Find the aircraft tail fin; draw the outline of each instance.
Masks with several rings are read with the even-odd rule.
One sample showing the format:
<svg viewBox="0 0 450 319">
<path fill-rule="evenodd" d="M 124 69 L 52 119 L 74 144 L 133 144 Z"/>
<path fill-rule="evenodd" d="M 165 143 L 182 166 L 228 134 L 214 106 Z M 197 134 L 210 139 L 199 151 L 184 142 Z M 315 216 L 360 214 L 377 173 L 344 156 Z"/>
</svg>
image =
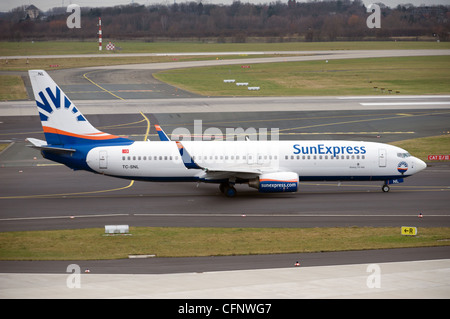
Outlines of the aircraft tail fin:
<svg viewBox="0 0 450 319">
<path fill-rule="evenodd" d="M 35 99 L 46 140 L 48 146 L 58 145 L 95 144 L 103 144 L 132 143 L 133 141 L 128 139 L 102 132 L 94 128 L 84 116 L 46 72 L 42 70 L 28 70 L 31 82 Z"/>
</svg>

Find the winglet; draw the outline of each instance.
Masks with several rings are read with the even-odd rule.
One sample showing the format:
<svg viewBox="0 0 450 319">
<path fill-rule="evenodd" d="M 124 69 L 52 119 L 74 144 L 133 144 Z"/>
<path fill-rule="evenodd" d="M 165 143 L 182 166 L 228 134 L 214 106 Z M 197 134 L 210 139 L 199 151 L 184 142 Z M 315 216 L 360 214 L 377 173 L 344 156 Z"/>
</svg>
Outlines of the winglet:
<svg viewBox="0 0 450 319">
<path fill-rule="evenodd" d="M 178 149 L 183 161 L 183 165 L 184 164 L 186 168 L 191 169 L 204 169 L 198 165 L 191 156 L 188 152 L 184 147 L 181 142 L 177 141 L 176 140 L 176 144 L 178 148 Z"/>
<path fill-rule="evenodd" d="M 155 128 L 158 134 L 161 141 L 170 141 L 170 139 L 160 126 L 161 125 L 155 125 Z"/>
</svg>

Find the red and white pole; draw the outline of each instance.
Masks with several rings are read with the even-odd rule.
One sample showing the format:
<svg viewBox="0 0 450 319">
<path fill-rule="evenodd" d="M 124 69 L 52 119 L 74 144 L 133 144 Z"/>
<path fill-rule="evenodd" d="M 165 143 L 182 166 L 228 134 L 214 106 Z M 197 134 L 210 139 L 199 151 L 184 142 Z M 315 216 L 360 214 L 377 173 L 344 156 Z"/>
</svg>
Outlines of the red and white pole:
<svg viewBox="0 0 450 319">
<path fill-rule="evenodd" d="M 99 17 L 99 23 L 98 21 L 99 30 L 98 34 L 99 38 L 99 51 L 103 50 L 102 49 L 102 37 L 101 22 L 101 17 Z"/>
</svg>

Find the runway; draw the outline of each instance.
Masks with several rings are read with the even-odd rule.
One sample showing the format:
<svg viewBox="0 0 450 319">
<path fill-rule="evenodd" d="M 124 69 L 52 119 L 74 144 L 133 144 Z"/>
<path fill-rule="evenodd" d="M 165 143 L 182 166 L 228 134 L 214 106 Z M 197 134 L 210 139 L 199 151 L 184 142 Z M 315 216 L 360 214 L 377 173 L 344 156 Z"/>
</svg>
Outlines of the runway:
<svg viewBox="0 0 450 319">
<path fill-rule="evenodd" d="M 444 163 L 431 165 L 423 172 L 407 179 L 404 184 L 393 186 L 390 193 L 382 193 L 378 183 L 301 183 L 299 192 L 294 194 L 262 194 L 243 185 L 238 188 L 239 196 L 233 199 L 223 197 L 215 185 L 180 183 L 147 183 L 133 182 L 82 172 L 75 172 L 42 159 L 39 153 L 26 147 L 25 137 L 44 138 L 34 102 L 30 101 L 0 103 L 0 140 L 13 141 L 12 145 L 0 154 L 0 182 L 1 196 L 0 231 L 102 227 L 107 224 L 127 224 L 134 226 L 243 227 L 286 227 L 401 226 L 405 224 L 426 227 L 449 227 L 448 201 L 450 165 Z M 142 140 L 147 125 L 139 112 L 144 112 L 153 124 L 161 124 L 168 134 L 178 127 L 185 127 L 194 133 L 193 120 L 202 120 L 203 129 L 216 127 L 224 131 L 230 127 L 279 128 L 279 139 L 337 139 L 378 141 L 384 143 L 411 138 L 440 135 L 449 132 L 450 96 L 390 96 L 340 97 L 234 98 L 212 98 L 194 96 L 182 91 L 180 96 L 169 95 L 173 88 L 165 87 L 160 98 L 149 99 L 146 91 L 141 95 L 128 92 L 119 99 L 104 91 L 74 101 L 93 125 L 113 134 L 125 135 L 137 140 Z M 220 263 L 197 259 L 188 259 L 179 266 L 169 267 L 170 261 L 157 259 L 162 265 L 157 272 L 222 271 L 260 268 L 282 268 L 296 256 L 263 256 L 256 262 L 240 257 L 229 257 L 228 262 Z M 437 250 L 429 249 L 416 250 L 404 259 L 404 250 L 380 251 L 368 259 L 365 252 L 356 252 L 351 259 L 345 253 L 335 258 L 324 253 L 311 267 L 326 265 L 335 260 L 334 265 L 345 264 L 346 258 L 354 263 L 410 261 L 420 259 L 444 259 L 450 256 L 447 248 Z M 42 272 L 45 267 L 23 262 L 13 263 L 1 262 L 0 272 L 9 272 L 10 267 L 28 272 Z M 106 261 L 100 273 L 111 273 L 115 268 L 114 263 Z M 128 265 L 121 270 L 130 269 L 132 273 L 150 273 L 148 265 L 138 270 Z M 75 70 L 60 74 L 62 80 L 77 71 L 80 76 L 91 70 Z M 96 81 L 106 74 L 99 71 L 90 74 Z M 56 263 L 51 272 L 61 273 L 61 264 Z M 76 83 L 63 82 L 62 87 L 75 88 Z M 156 139 L 156 132 L 152 128 L 149 139 Z M 445 285 L 441 296 L 448 297 L 449 293 Z M 82 91 L 67 93 L 72 99 Z M 108 88 L 115 92 L 119 87 Z M 124 81 L 113 85 L 124 85 Z"/>
</svg>

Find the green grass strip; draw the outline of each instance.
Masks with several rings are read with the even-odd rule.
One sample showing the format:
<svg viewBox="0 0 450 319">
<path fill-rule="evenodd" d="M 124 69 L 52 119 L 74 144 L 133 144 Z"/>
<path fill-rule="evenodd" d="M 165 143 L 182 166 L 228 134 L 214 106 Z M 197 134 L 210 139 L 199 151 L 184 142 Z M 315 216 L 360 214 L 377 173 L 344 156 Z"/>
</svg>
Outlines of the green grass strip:
<svg viewBox="0 0 450 319">
<path fill-rule="evenodd" d="M 98 51 L 98 41 L 94 40 L 86 41 L 30 41 L 12 42 L 4 41 L 0 42 L 0 56 L 14 56 L 19 55 L 23 56 L 42 55 L 87 54 L 102 54 L 106 56 L 110 54 L 133 53 L 172 53 L 195 52 L 222 52 L 245 51 L 290 51 L 333 50 L 377 50 L 410 49 L 446 49 L 450 48 L 450 43 L 446 42 L 402 41 L 368 41 L 300 42 L 266 43 L 267 38 L 248 38 L 254 43 L 212 43 L 204 41 L 180 41 L 172 42 L 168 41 L 154 42 L 120 40 L 103 38 L 103 51 Z M 108 42 L 113 42 L 116 46 L 121 48 L 114 53 L 106 50 L 105 47 Z"/>
<path fill-rule="evenodd" d="M 15 100 L 26 99 L 28 98 L 22 78 L 20 76 L 10 75 L 0 75 L 0 101 L 9 100 Z"/>
<path fill-rule="evenodd" d="M 180 88 L 206 96 L 331 96 L 354 95 L 366 95 L 411 94 L 448 94 L 450 79 L 450 56 L 423 57 L 378 58 L 312 61 L 253 64 L 248 68 L 237 65 L 170 70 L 155 74 L 156 78 Z M 260 87 L 260 91 L 250 91 L 244 86 L 238 86 L 234 83 L 224 83 L 224 79 L 234 79 L 238 82 L 248 82 L 250 86 Z"/>
<path fill-rule="evenodd" d="M 442 135 L 440 136 L 428 137 L 411 139 L 389 143 L 402 148 L 408 151 L 412 155 L 421 159 L 427 162 L 428 160 L 428 155 L 443 155 L 450 154 L 450 135 Z"/>
<path fill-rule="evenodd" d="M 334 251 L 418 247 L 450 245 L 450 228 L 418 228 L 418 235 L 414 237 L 402 236 L 400 227 L 385 227 L 381 228 L 365 227 L 323 228 L 193 228 L 163 227 L 130 227 L 130 235 L 105 235 L 103 228 L 67 230 L 13 232 L 0 233 L 0 260 L 90 260 L 127 258 L 128 255 L 153 254 L 159 257 L 214 256 L 237 255 L 296 253 Z"/>
</svg>

